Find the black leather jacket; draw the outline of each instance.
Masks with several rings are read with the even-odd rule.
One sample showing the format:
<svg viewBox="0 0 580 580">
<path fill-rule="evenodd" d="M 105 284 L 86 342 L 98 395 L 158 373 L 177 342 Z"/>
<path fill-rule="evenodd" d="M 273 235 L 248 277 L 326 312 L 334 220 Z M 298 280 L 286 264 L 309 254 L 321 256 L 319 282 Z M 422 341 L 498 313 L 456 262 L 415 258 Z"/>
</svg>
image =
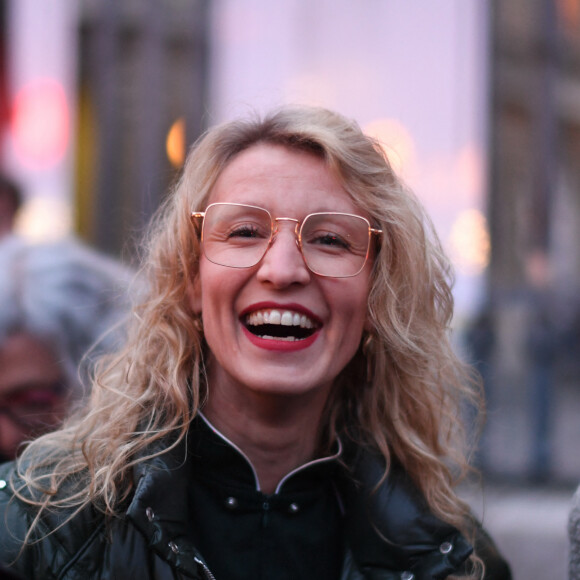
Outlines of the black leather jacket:
<svg viewBox="0 0 580 580">
<path fill-rule="evenodd" d="M 23 578 L 82 580 L 101 578 L 178 579 L 212 580 L 213 576 L 202 556 L 188 538 L 189 521 L 183 506 L 188 484 L 188 472 L 184 444 L 162 455 L 141 463 L 134 469 L 135 491 L 122 517 L 108 521 L 91 506 L 62 525 L 66 514 L 55 512 L 43 515 L 34 538 L 40 540 L 28 546 L 19 554 L 25 534 L 35 515 L 34 509 L 13 498 L 12 487 L 20 485 L 10 463 L 0 467 L 0 562 L 21 574 Z M 401 470 L 394 469 L 376 493 L 370 493 L 382 472 L 381 463 L 372 455 L 359 450 L 352 459 L 352 470 L 345 474 L 339 486 L 345 509 L 345 526 L 348 548 L 345 554 L 341 580 L 436 580 L 464 572 L 465 562 L 472 550 L 471 546 L 455 528 L 437 519 L 427 511 L 424 501 Z M 510 580 L 509 569 L 483 531 L 478 527 L 478 534 L 488 566 L 487 579 Z"/>
</svg>

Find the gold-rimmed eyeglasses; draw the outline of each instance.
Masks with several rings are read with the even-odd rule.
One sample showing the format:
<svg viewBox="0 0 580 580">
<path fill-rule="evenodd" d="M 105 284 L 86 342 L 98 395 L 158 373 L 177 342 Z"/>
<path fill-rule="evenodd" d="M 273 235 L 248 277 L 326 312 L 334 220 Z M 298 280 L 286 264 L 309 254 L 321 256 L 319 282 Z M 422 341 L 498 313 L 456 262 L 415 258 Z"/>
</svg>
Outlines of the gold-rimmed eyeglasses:
<svg viewBox="0 0 580 580">
<path fill-rule="evenodd" d="M 191 215 L 192 220 L 202 219 L 201 240 L 204 253 L 209 261 L 219 265 L 235 268 L 247 268 L 257 265 L 263 258 L 276 237 L 280 222 L 293 222 L 297 245 L 309 270 L 320 276 L 341 278 L 355 276 L 361 272 L 369 256 L 372 235 L 382 235 L 382 230 L 373 228 L 366 218 L 354 214 L 335 212 L 321 212 L 308 214 L 302 221 L 288 217 L 273 217 L 266 209 L 250 205 L 231 203 L 212 203 L 203 211 L 194 211 Z"/>
</svg>

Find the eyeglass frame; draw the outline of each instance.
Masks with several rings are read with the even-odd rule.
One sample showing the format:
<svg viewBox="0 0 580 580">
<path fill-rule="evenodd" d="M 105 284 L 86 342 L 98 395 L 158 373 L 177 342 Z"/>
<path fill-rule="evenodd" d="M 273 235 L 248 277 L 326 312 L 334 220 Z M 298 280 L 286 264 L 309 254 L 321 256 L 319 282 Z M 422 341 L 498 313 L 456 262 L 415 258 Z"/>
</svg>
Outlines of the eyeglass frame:
<svg viewBox="0 0 580 580">
<path fill-rule="evenodd" d="M 225 267 L 242 269 L 251 268 L 259 264 L 263 259 L 272 245 L 279 230 L 277 226 L 279 221 L 295 222 L 294 232 L 295 236 L 295 241 L 304 262 L 309 271 L 321 277 L 338 278 L 348 278 L 356 276 L 361 273 L 368 260 L 370 252 L 372 236 L 375 235 L 382 236 L 383 229 L 373 228 L 369 220 L 363 216 L 346 212 L 314 212 L 307 215 L 301 220 L 295 218 L 285 217 L 273 217 L 269 210 L 261 207 L 252 205 L 232 202 L 214 202 L 206 207 L 204 211 L 194 211 L 190 213 L 190 218 L 195 225 L 195 219 L 201 219 L 200 238 L 201 244 L 207 259 L 213 263 Z M 261 256 L 255 263 L 248 266 L 232 266 L 221 264 L 210 259 L 205 252 L 203 241 L 204 222 L 207 211 L 212 207 L 222 205 L 245 207 L 264 211 L 270 218 L 270 236 L 264 252 Z M 368 229 L 367 249 L 364 259 L 360 268 L 356 273 L 340 276 L 324 274 L 317 272 L 311 268 L 304 254 L 302 243 L 302 227 L 309 217 L 318 215 L 332 215 L 351 216 L 362 220 L 367 223 Z"/>
</svg>

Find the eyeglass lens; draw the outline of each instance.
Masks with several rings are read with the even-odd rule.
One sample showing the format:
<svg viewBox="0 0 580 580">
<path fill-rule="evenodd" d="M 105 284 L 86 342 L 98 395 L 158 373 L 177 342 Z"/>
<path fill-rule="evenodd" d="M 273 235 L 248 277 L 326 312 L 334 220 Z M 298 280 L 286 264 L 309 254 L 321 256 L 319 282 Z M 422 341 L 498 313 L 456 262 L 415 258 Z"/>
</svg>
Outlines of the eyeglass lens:
<svg viewBox="0 0 580 580">
<path fill-rule="evenodd" d="M 329 212 L 309 214 L 302 223 L 298 232 L 302 254 L 309 269 L 322 276 L 339 277 L 354 276 L 360 272 L 366 261 L 369 247 L 370 225 L 363 217 L 347 214 Z M 224 266 L 242 268 L 254 266 L 260 261 L 267 251 L 277 223 L 265 209 L 245 205 L 218 203 L 209 206 L 205 213 L 202 236 L 205 255 L 210 261 Z"/>
</svg>

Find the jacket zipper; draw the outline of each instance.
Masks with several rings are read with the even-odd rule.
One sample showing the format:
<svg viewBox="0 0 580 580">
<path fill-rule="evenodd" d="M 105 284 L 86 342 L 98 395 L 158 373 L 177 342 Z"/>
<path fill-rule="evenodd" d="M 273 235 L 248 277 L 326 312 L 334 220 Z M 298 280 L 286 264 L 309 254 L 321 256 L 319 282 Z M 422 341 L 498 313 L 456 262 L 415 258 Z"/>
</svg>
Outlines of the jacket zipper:
<svg viewBox="0 0 580 580">
<path fill-rule="evenodd" d="M 204 572 L 204 573 L 208 580 L 216 580 L 215 577 L 203 560 L 202 560 L 196 556 L 194 556 L 194 561 L 199 564 L 202 568 Z"/>
</svg>

